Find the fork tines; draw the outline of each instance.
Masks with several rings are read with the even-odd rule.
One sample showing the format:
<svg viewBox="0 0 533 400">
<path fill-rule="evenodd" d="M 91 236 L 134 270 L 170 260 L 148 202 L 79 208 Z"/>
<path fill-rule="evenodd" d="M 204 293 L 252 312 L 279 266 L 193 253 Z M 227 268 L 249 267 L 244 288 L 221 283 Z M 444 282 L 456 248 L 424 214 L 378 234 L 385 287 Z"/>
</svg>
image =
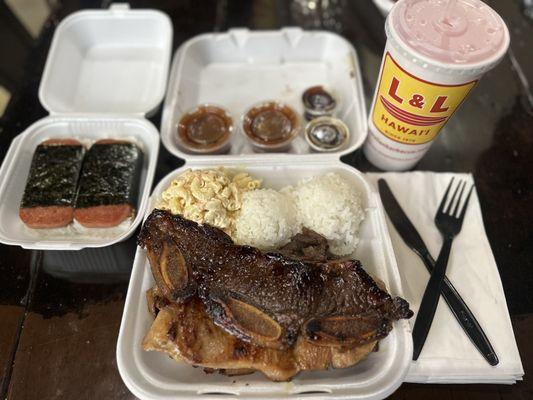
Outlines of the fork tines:
<svg viewBox="0 0 533 400">
<path fill-rule="evenodd" d="M 446 190 L 438 209 L 438 214 L 447 214 L 458 219 L 462 219 L 464 216 L 474 185 L 471 185 L 466 198 L 463 202 L 462 200 L 463 194 L 465 188 L 467 184 L 467 180 L 460 180 L 455 188 L 455 189 L 450 200 L 448 202 L 449 193 L 452 186 L 455 178 L 453 176 Z M 464 204 L 460 211 L 459 209 L 460 204 Z"/>
</svg>

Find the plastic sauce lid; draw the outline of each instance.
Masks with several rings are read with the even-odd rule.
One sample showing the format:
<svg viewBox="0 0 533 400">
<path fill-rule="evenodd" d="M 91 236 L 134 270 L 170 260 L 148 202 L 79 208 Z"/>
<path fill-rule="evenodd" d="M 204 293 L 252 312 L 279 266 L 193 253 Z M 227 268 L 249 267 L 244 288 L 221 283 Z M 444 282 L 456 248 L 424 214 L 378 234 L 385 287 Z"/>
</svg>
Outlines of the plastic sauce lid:
<svg viewBox="0 0 533 400">
<path fill-rule="evenodd" d="M 435 62 L 451 65 L 491 64 L 501 58 L 509 46 L 509 33 L 506 25 L 500 16 L 491 8 L 480 0 L 402 0 L 394 7 L 389 16 L 389 21 L 401 42 L 407 47 Z"/>
</svg>

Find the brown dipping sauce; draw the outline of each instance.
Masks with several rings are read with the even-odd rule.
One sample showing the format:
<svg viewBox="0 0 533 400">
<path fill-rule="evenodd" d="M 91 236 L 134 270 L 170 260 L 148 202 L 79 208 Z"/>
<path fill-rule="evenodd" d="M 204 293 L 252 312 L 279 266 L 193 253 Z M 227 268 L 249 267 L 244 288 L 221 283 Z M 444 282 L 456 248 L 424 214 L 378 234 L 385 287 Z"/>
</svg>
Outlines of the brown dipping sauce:
<svg viewBox="0 0 533 400">
<path fill-rule="evenodd" d="M 233 128 L 233 123 L 231 118 L 224 109 L 211 105 L 202 105 L 191 112 L 184 114 L 181 118 L 178 125 L 178 136 L 183 145 L 192 151 L 197 151 L 202 153 L 219 150 L 229 141 Z"/>
<path fill-rule="evenodd" d="M 305 129 L 305 135 L 306 139 L 312 148 L 317 151 L 324 151 L 324 152 L 337 150 L 344 146 L 348 139 L 349 135 L 348 127 L 340 120 L 329 116 L 324 116 L 312 120 L 307 125 Z"/>
<path fill-rule="evenodd" d="M 297 135 L 300 124 L 299 118 L 296 112 L 288 106 L 275 102 L 268 102 L 252 108 L 243 116 L 243 129 L 246 135 L 252 140 L 258 144 L 266 147 L 281 145 L 292 140 Z"/>
<path fill-rule="evenodd" d="M 328 115 L 331 115 L 336 105 L 336 101 L 332 95 L 321 86 L 314 86 L 307 89 L 302 95 L 302 99 L 305 109 L 305 117 L 309 120 L 316 117 Z"/>
</svg>

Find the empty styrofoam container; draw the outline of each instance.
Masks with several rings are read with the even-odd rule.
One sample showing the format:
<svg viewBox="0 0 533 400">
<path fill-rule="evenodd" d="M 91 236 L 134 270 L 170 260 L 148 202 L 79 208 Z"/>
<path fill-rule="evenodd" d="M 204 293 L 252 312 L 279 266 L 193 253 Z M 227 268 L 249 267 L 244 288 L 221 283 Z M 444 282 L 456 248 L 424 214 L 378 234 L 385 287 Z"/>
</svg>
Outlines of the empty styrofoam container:
<svg viewBox="0 0 533 400">
<path fill-rule="evenodd" d="M 145 250 L 138 248 L 135 258 L 117 345 L 117 360 L 120 373 L 124 381 L 133 394 L 142 399 L 269 399 L 382 399 L 392 393 L 402 382 L 409 368 L 412 351 L 412 343 L 409 325 L 406 320 L 395 322 L 393 330 L 379 345 L 379 351 L 370 354 L 367 359 L 351 368 L 301 373 L 290 382 L 281 383 L 271 382 L 258 372 L 250 375 L 228 377 L 218 374 L 206 374 L 202 370 L 185 363 L 177 363 L 163 353 L 143 351 L 141 343 L 144 336 L 148 331 L 153 319 L 147 308 L 145 292 L 155 284 Z M 241 169 L 263 180 L 263 186 L 278 189 L 289 184 L 294 184 L 302 179 L 331 172 L 337 173 L 348 180 L 362 195 L 363 205 L 366 209 L 366 217 L 361 226 L 359 245 L 353 257 L 361 260 L 366 271 L 383 281 L 392 295 L 402 295 L 401 283 L 390 239 L 378 197 L 365 180 L 361 173 L 333 158 L 321 155 L 282 157 L 278 155 L 245 155 L 223 158 L 215 156 L 187 161 L 185 166 L 167 175 L 154 189 L 146 216 L 152 210 L 156 200 L 176 176 L 188 168 L 196 169 L 211 168 L 218 166 Z"/>
<path fill-rule="evenodd" d="M 152 10 L 130 10 L 126 4 L 117 4 L 106 10 L 93 10 L 77 12 L 63 20 L 57 28 L 49 52 L 39 90 L 40 101 L 51 114 L 32 125 L 13 140 L 0 170 L 0 242 L 32 249 L 77 250 L 88 247 L 103 247 L 128 238 L 142 220 L 153 180 L 159 148 L 158 130 L 143 116 L 156 108 L 164 96 L 171 48 L 172 28 L 169 18 L 161 12 Z M 104 138 L 126 139 L 134 142 L 143 150 L 144 157 L 135 219 L 120 227 L 102 230 L 65 228 L 40 230 L 27 228 L 17 215 L 36 145 L 49 138 L 75 138 L 87 145 Z"/>
<path fill-rule="evenodd" d="M 367 122 L 359 63 L 356 52 L 350 43 L 339 35 L 323 31 L 305 31 L 299 28 L 284 28 L 276 31 L 250 31 L 246 29 L 233 29 L 223 33 L 212 33 L 199 35 L 182 44 L 174 56 L 163 112 L 161 128 L 161 138 L 164 146 L 174 155 L 184 159 L 202 158 L 206 156 L 192 154 L 180 145 L 177 128 L 181 116 L 187 111 L 200 104 L 206 103 L 219 104 L 230 111 L 236 127 L 240 129 L 240 119 L 245 110 L 254 104 L 268 100 L 274 100 L 287 104 L 303 115 L 302 93 L 309 87 L 322 85 L 336 97 L 338 105 L 335 114 L 349 127 L 350 135 L 348 143 L 335 153 L 338 157 L 359 148 L 367 136 Z M 230 154 L 220 155 L 221 158 L 241 154 L 254 154 L 254 149 L 239 129 L 232 136 Z M 301 133 L 292 143 L 289 154 L 308 154 L 313 152 Z"/>
</svg>

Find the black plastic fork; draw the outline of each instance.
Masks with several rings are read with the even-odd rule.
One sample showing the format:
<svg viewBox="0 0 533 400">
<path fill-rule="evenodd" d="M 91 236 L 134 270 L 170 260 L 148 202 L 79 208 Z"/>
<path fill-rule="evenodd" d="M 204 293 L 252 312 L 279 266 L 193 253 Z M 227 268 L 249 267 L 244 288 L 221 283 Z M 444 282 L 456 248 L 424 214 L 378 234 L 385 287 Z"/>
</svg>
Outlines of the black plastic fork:
<svg viewBox="0 0 533 400">
<path fill-rule="evenodd" d="M 443 244 L 434 268 L 425 290 L 417 316 L 413 330 L 413 360 L 417 360 L 421 352 L 430 329 L 440 297 L 441 287 L 442 286 L 454 237 L 461 231 L 462 226 L 467 207 L 474 185 L 469 189 L 468 194 L 461 209 L 460 206 L 464 190 L 466 186 L 466 181 L 460 181 L 455 189 L 450 201 L 448 203 L 448 196 L 454 180 L 453 177 L 446 190 L 435 217 L 435 223 L 443 238 Z"/>
</svg>

